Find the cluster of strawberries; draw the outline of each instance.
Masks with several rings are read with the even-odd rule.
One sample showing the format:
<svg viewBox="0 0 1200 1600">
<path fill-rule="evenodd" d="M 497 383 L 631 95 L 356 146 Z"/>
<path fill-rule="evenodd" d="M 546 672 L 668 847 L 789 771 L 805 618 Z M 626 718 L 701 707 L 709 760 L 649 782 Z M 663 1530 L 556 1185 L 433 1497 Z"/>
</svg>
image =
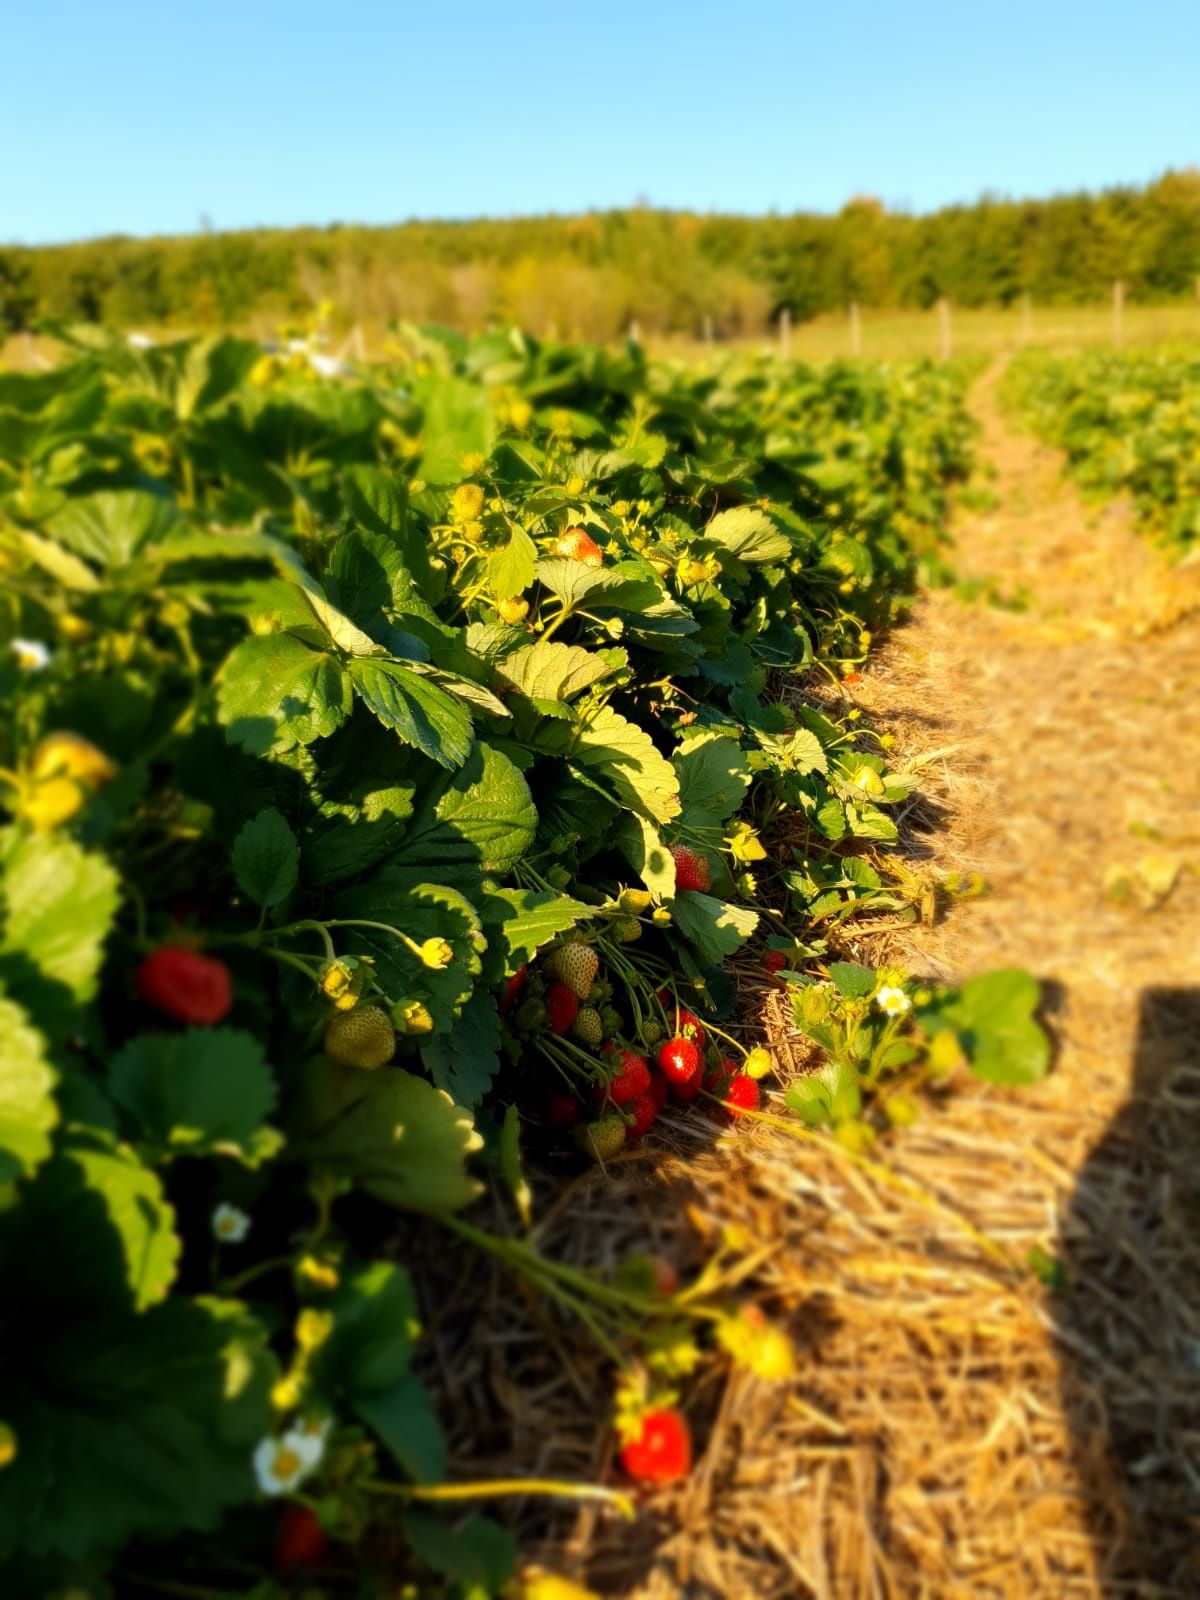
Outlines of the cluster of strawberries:
<svg viewBox="0 0 1200 1600">
<path fill-rule="evenodd" d="M 653 998 L 669 1028 L 650 1018 L 641 1022 L 640 1039 L 645 1054 L 618 1038 L 620 1018 L 606 1003 L 611 991 L 600 979 L 600 961 L 596 950 L 578 938 L 562 944 L 546 958 L 515 1018 L 519 1030 L 543 1033 L 546 1052 L 574 1083 L 580 1062 L 572 1053 L 559 1057 L 550 1044 L 555 1037 L 600 1053 L 577 1093 L 555 1086 L 544 1095 L 540 1109 L 542 1125 L 557 1130 L 572 1128 L 580 1147 L 601 1163 L 614 1158 L 626 1144 L 647 1134 L 670 1097 L 687 1104 L 703 1093 L 723 1103 L 732 1118 L 759 1109 L 759 1084 L 732 1056 L 720 1054 L 697 1015 L 678 1005 L 668 989 L 662 987 Z M 530 973 L 524 966 L 508 982 L 500 1007 L 507 1014 L 529 985 Z M 586 1103 L 589 1096 L 598 1115 L 587 1116 Z"/>
</svg>

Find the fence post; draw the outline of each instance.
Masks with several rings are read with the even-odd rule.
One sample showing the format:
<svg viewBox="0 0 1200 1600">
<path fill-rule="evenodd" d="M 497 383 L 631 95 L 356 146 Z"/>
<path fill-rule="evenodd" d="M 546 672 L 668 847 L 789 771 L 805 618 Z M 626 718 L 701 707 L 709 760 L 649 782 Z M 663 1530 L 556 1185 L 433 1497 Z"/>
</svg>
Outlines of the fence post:
<svg viewBox="0 0 1200 1600">
<path fill-rule="evenodd" d="M 703 318 L 703 337 L 706 345 L 711 348 L 714 342 L 714 332 L 713 319 L 710 313 L 706 313 Z"/>
<path fill-rule="evenodd" d="M 1123 315 L 1125 286 L 1122 280 L 1116 280 L 1113 284 L 1112 311 L 1112 328 L 1114 344 L 1119 347 L 1123 344 Z"/>
<path fill-rule="evenodd" d="M 784 359 L 790 358 L 791 350 L 791 317 L 790 308 L 784 307 L 781 312 L 779 319 L 779 333 L 780 353 Z"/>
<path fill-rule="evenodd" d="M 952 357 L 953 347 L 950 303 L 947 298 L 941 297 L 937 304 L 939 323 L 940 349 L 941 359 L 946 362 Z"/>
<path fill-rule="evenodd" d="M 861 324 L 860 309 L 857 302 L 852 302 L 849 309 L 850 323 L 850 337 L 851 355 L 855 358 L 861 357 Z"/>
</svg>

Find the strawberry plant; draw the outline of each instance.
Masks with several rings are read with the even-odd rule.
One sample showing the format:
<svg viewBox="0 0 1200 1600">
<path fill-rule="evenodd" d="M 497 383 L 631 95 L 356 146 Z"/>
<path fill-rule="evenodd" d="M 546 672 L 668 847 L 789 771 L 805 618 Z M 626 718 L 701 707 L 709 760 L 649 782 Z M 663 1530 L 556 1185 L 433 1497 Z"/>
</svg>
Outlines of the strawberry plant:
<svg viewBox="0 0 1200 1600">
<path fill-rule="evenodd" d="M 796 983 L 828 954 L 817 905 L 884 892 L 868 856 L 896 838 L 887 810 L 909 787 L 854 725 L 777 698 L 782 673 L 856 670 L 877 627 L 900 613 L 969 451 L 959 376 L 942 368 L 806 370 L 755 359 L 704 375 L 500 331 L 469 341 L 442 330 L 397 329 L 393 361 L 343 381 L 231 337 L 136 347 L 97 329 L 60 328 L 63 362 L 48 373 L 0 376 L 0 1133 L 0 1441 L 0 1566 L 9 1593 L 43 1593 L 136 1568 L 170 1573 L 174 1538 L 222 1585 L 226 1549 L 262 1572 L 334 1559 L 370 1529 L 377 1505 L 400 1503 L 414 1570 L 460 1571 L 462 1552 L 427 1508 L 446 1473 L 445 1444 L 415 1362 L 420 1317 L 386 1220 L 390 1207 L 431 1219 L 500 1258 L 597 1334 L 620 1368 L 662 1360 L 682 1316 L 727 1330 L 728 1317 L 595 1281 L 463 1220 L 489 1169 L 519 1181 L 519 1123 L 607 1164 L 651 1128 L 669 1093 L 753 1114 L 770 1058 L 760 1049 L 719 1064 L 733 993 L 723 962 L 767 933 L 788 950 Z M 967 987 L 913 1010 L 931 1052 L 943 1036 L 1002 1073 L 1019 1026 Z M 837 1001 L 805 1021 L 873 1083 L 895 1067 L 901 1032 L 863 1042 Z M 658 1482 L 687 1469 L 683 1433 L 629 1437 L 629 1471 Z M 504 1583 L 506 1535 L 477 1518 L 468 1537 L 493 1590 Z M 726 1347 L 777 1371 L 776 1347 L 742 1318 Z M 803 825 L 804 857 L 767 848 L 781 817 Z M 275 1517 L 280 1497 L 312 1516 Z"/>
</svg>

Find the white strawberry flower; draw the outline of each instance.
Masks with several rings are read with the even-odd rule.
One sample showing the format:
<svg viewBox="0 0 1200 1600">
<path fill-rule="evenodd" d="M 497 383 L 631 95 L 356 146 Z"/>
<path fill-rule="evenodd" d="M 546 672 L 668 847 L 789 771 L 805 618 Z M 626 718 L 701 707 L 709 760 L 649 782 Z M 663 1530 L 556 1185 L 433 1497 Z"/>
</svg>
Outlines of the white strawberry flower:
<svg viewBox="0 0 1200 1600">
<path fill-rule="evenodd" d="M 896 986 L 883 986 L 875 996 L 876 1005 L 889 1017 L 901 1016 L 910 1010 L 912 1002 L 904 990 Z"/>
<path fill-rule="evenodd" d="M 24 670 L 33 671 L 42 670 L 50 664 L 51 653 L 46 645 L 41 641 L 17 637 L 11 640 L 10 647 L 15 655 L 19 666 Z"/>
<path fill-rule="evenodd" d="M 283 1445 L 304 1459 L 306 1472 L 315 1467 L 323 1457 L 327 1438 L 331 1427 L 331 1419 L 310 1416 L 299 1420 L 286 1431 L 282 1439 Z"/>
<path fill-rule="evenodd" d="M 254 1450 L 253 1466 L 260 1489 L 268 1495 L 280 1495 L 292 1492 L 312 1469 L 319 1457 L 297 1448 L 297 1442 L 290 1432 L 281 1438 L 265 1437 Z"/>
<path fill-rule="evenodd" d="M 214 1209 L 211 1220 L 214 1237 L 220 1244 L 239 1244 L 245 1240 L 250 1230 L 251 1220 L 249 1215 L 237 1207 L 227 1202 L 222 1202 Z"/>
</svg>

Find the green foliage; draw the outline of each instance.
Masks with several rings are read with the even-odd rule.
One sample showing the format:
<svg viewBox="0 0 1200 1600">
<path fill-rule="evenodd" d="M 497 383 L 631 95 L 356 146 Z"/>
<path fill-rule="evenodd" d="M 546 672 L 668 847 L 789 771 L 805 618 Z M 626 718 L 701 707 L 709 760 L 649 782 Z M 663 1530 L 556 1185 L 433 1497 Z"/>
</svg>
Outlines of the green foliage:
<svg viewBox="0 0 1200 1600">
<path fill-rule="evenodd" d="M 1105 351 L 1066 359 L 1028 353 L 1012 364 L 1005 377 L 1006 397 L 1042 437 L 1067 453 L 1067 469 L 1086 491 L 1099 496 L 1132 495 L 1142 527 L 1173 555 L 1181 558 L 1200 544 L 1200 364 L 1192 353 L 1128 353 Z"/>
</svg>

